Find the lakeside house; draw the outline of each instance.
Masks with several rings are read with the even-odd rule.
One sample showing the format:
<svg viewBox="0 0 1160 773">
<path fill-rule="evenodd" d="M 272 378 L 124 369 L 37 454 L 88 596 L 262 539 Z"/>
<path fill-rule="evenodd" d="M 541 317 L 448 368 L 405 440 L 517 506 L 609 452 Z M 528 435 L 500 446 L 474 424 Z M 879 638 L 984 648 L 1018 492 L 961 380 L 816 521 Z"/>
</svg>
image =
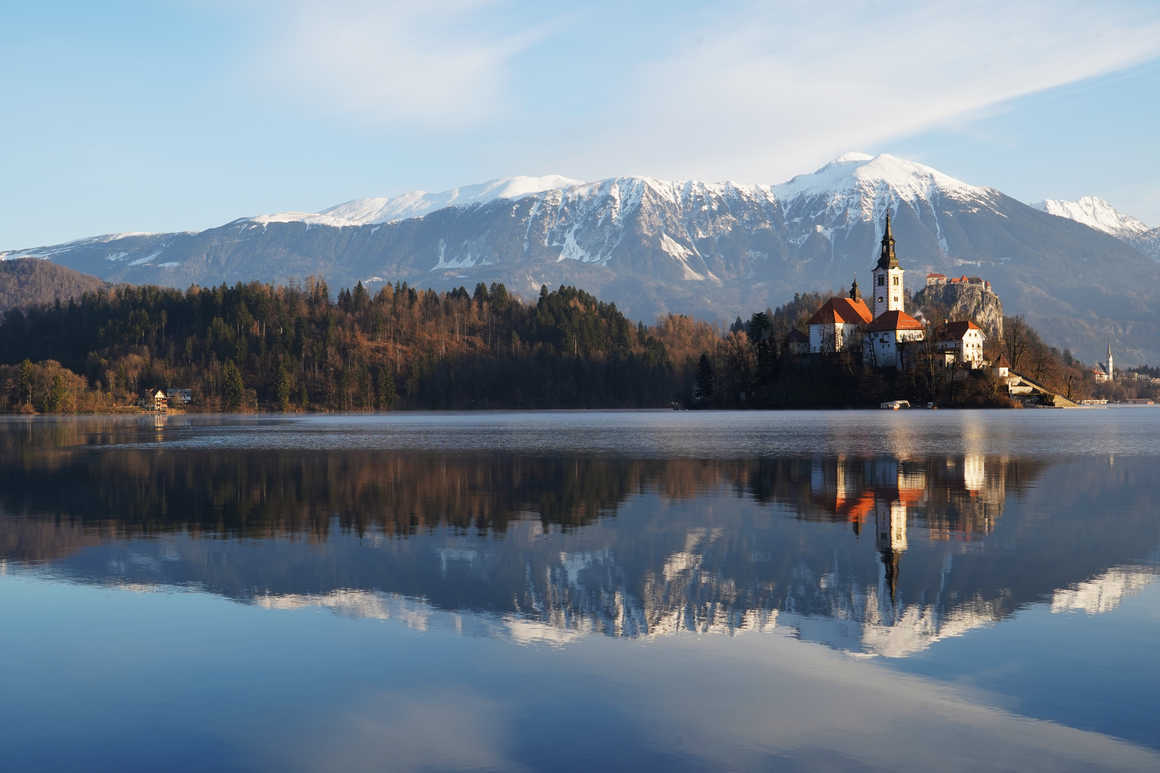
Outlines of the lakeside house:
<svg viewBox="0 0 1160 773">
<path fill-rule="evenodd" d="M 1008 359 L 1004 353 L 1001 353 L 998 359 L 992 365 L 995 376 L 1001 380 L 1007 380 L 1010 376 L 1010 364 Z"/>
<path fill-rule="evenodd" d="M 145 393 L 142 399 L 141 404 L 142 408 L 148 411 L 160 413 L 168 410 L 168 396 L 164 390 L 160 389 L 148 389 Z"/>
<path fill-rule="evenodd" d="M 190 388 L 170 388 L 168 395 L 170 402 L 180 404 L 183 406 L 189 405 L 193 400 L 193 390 Z"/>
<path fill-rule="evenodd" d="M 947 323 L 935 333 L 935 349 L 943 355 L 945 365 L 960 365 L 974 369 L 982 368 L 985 363 L 984 356 L 985 332 L 972 321 L 958 321 Z"/>
</svg>

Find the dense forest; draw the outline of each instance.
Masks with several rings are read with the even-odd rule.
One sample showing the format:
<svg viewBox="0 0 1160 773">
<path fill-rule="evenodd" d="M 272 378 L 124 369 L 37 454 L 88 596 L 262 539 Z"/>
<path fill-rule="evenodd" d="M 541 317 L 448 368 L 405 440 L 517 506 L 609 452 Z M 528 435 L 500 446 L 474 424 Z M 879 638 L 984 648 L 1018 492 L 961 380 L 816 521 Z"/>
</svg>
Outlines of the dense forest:
<svg viewBox="0 0 1160 773">
<path fill-rule="evenodd" d="M 47 260 L 31 258 L 0 260 L 0 312 L 19 306 L 30 306 L 67 300 L 108 286 L 105 282 L 95 277 L 75 271 Z"/>
<path fill-rule="evenodd" d="M 323 282 L 310 282 L 304 287 L 277 287 L 255 283 L 180 291 L 147 286 L 103 289 L 72 300 L 7 312 L 0 327 L 0 411 L 39 412 L 101 411 L 132 407 L 149 388 L 191 389 L 193 410 L 351 411 L 399 408 L 611 408 L 681 406 L 725 408 L 856 407 L 898 398 L 949 405 L 1005 405 L 1008 398 L 988 371 L 970 373 L 937 365 L 933 356 L 919 358 L 903 371 L 867 369 L 858 356 L 804 357 L 789 353 L 787 335 L 801 329 L 825 296 L 802 293 L 778 309 L 758 312 L 726 329 L 679 315 L 667 315 L 650 326 L 629 321 L 617 308 L 573 287 L 543 288 L 535 302 L 525 302 L 499 284 L 442 292 L 388 284 L 372 296 L 362 284 L 333 296 Z M 1014 368 L 1071 397 L 1085 397 L 1092 389 L 1090 372 L 1067 354 L 1050 349 L 1020 318 L 1012 318 L 1003 345 Z M 995 357 L 1001 344 L 990 342 Z"/>
</svg>

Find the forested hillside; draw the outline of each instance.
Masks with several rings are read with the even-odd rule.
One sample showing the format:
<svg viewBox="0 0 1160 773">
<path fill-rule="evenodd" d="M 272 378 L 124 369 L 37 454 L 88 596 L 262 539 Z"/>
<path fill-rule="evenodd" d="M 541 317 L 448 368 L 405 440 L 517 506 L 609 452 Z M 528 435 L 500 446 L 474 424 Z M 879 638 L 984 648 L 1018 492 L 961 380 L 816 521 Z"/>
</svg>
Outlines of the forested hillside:
<svg viewBox="0 0 1160 773">
<path fill-rule="evenodd" d="M 855 351 L 833 356 L 795 355 L 788 350 L 789 332 L 806 330 L 806 320 L 826 298 L 815 293 L 799 294 L 782 307 L 758 312 L 726 329 L 684 316 L 666 315 L 650 326 L 630 322 L 616 307 L 575 288 L 543 289 L 535 303 L 521 301 L 500 284 L 440 292 L 389 284 L 372 297 L 361 284 L 332 298 L 324 282 L 311 282 L 304 288 L 249 284 L 182 291 L 148 286 L 107 289 L 68 302 L 7 311 L 0 326 L 0 411 L 59 412 L 112 410 L 134 406 L 147 388 L 192 390 L 191 410 L 353 411 L 398 408 L 449 409 L 504 408 L 629 408 L 681 406 L 708 408 L 867 407 L 892 398 L 949 405 L 1004 405 L 1007 396 L 988 371 L 964 372 L 939 366 L 933 350 L 920 352 L 911 366 L 900 372 L 867 368 Z M 1067 396 L 1080 399 L 1092 392 L 1092 376 L 1080 362 L 1047 346 L 1023 319 L 1008 319 L 1003 349 L 1015 368 Z M 990 341 L 991 356 L 998 357 L 1000 342 Z"/>
<path fill-rule="evenodd" d="M 47 304 L 79 297 L 85 293 L 107 286 L 104 281 L 45 260 L 34 258 L 0 260 L 0 312 L 14 307 Z"/>
<path fill-rule="evenodd" d="M 254 284 L 180 291 L 151 287 L 127 287 L 88 296 L 63 306 L 9 311 L 0 330 L 0 363 L 49 360 L 86 377 L 91 388 L 107 395 L 110 402 L 130 401 L 151 386 L 192 388 L 198 407 L 227 409 L 326 410 L 384 409 L 396 406 L 436 408 L 637 406 L 664 405 L 670 398 L 672 369 L 662 344 L 612 306 L 570 287 L 542 294 L 535 304 L 525 304 L 498 285 L 439 293 L 389 285 L 372 298 L 361 284 L 331 300 L 325 283 L 312 283 L 305 289 Z"/>
</svg>

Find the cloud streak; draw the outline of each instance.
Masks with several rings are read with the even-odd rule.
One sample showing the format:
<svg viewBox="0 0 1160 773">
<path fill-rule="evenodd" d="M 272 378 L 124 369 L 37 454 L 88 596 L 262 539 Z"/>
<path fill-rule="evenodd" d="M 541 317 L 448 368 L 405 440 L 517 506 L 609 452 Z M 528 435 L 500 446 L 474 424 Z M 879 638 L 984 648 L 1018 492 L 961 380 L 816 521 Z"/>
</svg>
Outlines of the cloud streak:
<svg viewBox="0 0 1160 773">
<path fill-rule="evenodd" d="M 419 149 L 431 150 L 422 131 L 471 143 L 486 129 L 497 156 L 495 174 L 558 172 L 588 178 L 628 173 L 775 183 L 850 149 L 866 149 L 931 128 L 962 123 L 1025 95 L 1119 70 L 1160 56 L 1160 7 L 1147 3 L 1030 0 L 1015 4 L 995 0 L 836 4 L 828 9 L 811 2 L 725 2 L 700 11 L 638 9 L 633 13 L 613 5 L 593 6 L 578 14 L 520 0 L 432 0 L 428 3 L 297 0 L 278 12 L 289 20 L 257 47 L 264 79 L 319 114 L 403 134 Z"/>
<path fill-rule="evenodd" d="M 499 24 L 492 17 L 500 4 L 486 0 L 427 0 L 423 2 L 354 0 L 299 0 L 280 7 L 277 15 L 287 15 L 286 23 L 260 46 L 258 53 L 262 78 L 290 95 L 327 113 L 380 125 L 449 129 L 469 128 L 503 111 L 512 59 L 548 35 L 551 28 L 547 23 Z"/>
<path fill-rule="evenodd" d="M 932 127 L 946 125 L 1021 96 L 1124 68 L 1160 55 L 1160 8 L 1072 2 L 986 3 L 926 2 L 919 4 L 863 4 L 820 12 L 815 3 L 783 3 L 775 10 L 756 4 L 740 6 L 679 42 L 667 54 L 641 68 L 623 102 L 628 117 L 622 131 L 609 131 L 582 155 L 583 163 L 633 164 L 670 176 L 729 176 L 751 181 L 775 181 L 803 169 L 803 162 L 823 162 L 841 150 L 869 147 Z M 631 154 L 616 151 L 631 146 Z"/>
</svg>

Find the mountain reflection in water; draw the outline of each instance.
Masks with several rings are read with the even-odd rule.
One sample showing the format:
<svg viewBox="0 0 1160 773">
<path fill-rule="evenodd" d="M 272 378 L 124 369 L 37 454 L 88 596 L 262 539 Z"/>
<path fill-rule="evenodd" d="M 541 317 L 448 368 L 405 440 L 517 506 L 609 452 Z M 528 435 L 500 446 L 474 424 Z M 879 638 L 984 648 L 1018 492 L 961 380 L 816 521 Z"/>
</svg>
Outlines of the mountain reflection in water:
<svg viewBox="0 0 1160 773">
<path fill-rule="evenodd" d="M 904 658 L 940 639 L 1003 620 L 1032 602 L 1048 602 L 1053 610 L 1106 611 L 1151 580 L 1160 533 L 1149 492 L 1154 460 L 1134 457 L 1096 460 L 980 453 L 798 454 L 751 459 L 645 458 L 598 453 L 494 451 L 211 448 L 195 444 L 143 447 L 151 428 L 114 423 L 58 426 L 29 434 L 19 424 L 0 433 L 0 558 L 5 566 L 90 583 L 137 587 L 193 587 L 272 610 L 317 605 L 345 615 L 398 619 L 415 628 L 436 627 L 516 641 L 563 643 L 590 632 L 619 637 L 776 629 L 851 652 Z"/>
</svg>

